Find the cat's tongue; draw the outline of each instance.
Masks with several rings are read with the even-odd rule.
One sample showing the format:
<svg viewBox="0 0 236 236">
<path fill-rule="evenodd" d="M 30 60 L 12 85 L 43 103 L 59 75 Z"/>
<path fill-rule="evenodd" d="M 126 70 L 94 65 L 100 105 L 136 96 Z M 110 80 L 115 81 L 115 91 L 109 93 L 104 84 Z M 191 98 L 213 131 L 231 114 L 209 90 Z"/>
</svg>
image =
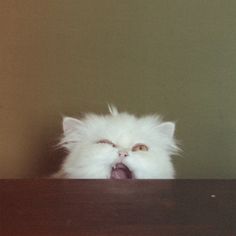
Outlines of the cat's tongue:
<svg viewBox="0 0 236 236">
<path fill-rule="evenodd" d="M 132 174 L 130 170 L 129 170 L 127 166 L 126 166 L 122 163 L 118 163 L 112 168 L 111 173 L 111 179 L 130 179 L 132 178 Z"/>
</svg>

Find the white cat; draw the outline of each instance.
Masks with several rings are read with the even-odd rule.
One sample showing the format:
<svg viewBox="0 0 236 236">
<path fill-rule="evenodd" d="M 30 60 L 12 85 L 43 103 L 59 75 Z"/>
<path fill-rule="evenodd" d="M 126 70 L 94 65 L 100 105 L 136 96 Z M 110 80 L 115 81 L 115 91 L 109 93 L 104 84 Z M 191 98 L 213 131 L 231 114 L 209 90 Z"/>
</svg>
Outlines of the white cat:
<svg viewBox="0 0 236 236">
<path fill-rule="evenodd" d="M 139 118 L 133 115 L 126 113 L 119 113 L 114 106 L 109 106 L 110 115 L 105 115 L 87 114 L 82 120 L 68 117 L 63 118 L 63 126 L 64 134 L 61 140 L 60 145 L 68 151 L 68 155 L 65 160 L 59 172 L 53 176 L 57 178 L 105 179 L 169 179 L 174 178 L 175 172 L 171 160 L 171 155 L 176 153 L 178 150 L 174 137 L 175 124 L 171 122 L 162 122 L 160 118 L 154 115 L 144 116 Z"/>
</svg>

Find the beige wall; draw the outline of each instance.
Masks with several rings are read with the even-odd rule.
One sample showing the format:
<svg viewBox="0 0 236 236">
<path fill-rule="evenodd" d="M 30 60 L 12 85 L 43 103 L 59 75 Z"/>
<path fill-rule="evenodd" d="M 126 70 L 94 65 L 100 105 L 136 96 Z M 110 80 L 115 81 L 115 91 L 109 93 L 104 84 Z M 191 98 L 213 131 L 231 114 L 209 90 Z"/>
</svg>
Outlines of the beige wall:
<svg viewBox="0 0 236 236">
<path fill-rule="evenodd" d="M 0 177 L 33 177 L 47 173 L 52 170 L 61 153 L 52 149 L 61 131 L 61 114 L 73 116 L 85 111 L 106 112 L 106 102 L 112 102 L 121 109 L 139 114 L 156 112 L 164 115 L 166 119 L 177 121 L 177 137 L 182 141 L 183 156 L 174 159 L 179 178 L 236 178 L 236 172 L 236 9 L 236 1 L 219 1 L 183 0 L 179 1 L 155 0 L 104 0 L 94 1 L 63 0 L 37 1 L 31 0 L 14 1 L 9 0 L 0 2 L 0 26 L 1 30 L 0 47 Z"/>
</svg>

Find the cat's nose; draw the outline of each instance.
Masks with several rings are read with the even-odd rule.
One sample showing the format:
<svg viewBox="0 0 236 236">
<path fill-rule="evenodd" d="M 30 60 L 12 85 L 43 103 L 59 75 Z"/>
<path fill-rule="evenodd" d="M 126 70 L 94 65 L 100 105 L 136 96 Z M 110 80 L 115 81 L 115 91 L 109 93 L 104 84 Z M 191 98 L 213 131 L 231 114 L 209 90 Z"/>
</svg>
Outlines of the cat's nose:
<svg viewBox="0 0 236 236">
<path fill-rule="evenodd" d="M 119 151 L 118 153 L 119 157 L 123 157 L 122 158 L 129 156 L 128 152 L 126 151 Z"/>
</svg>

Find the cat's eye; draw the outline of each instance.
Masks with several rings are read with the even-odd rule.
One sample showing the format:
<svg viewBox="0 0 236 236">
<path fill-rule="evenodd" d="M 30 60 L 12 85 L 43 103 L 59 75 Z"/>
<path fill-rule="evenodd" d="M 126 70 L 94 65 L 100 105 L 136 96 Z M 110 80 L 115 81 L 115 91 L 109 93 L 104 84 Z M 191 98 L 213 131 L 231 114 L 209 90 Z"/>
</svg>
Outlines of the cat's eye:
<svg viewBox="0 0 236 236">
<path fill-rule="evenodd" d="M 116 145 L 109 140 L 107 139 L 103 139 L 98 141 L 97 142 L 97 143 L 104 144 L 108 144 L 112 146 L 112 147 L 116 147 Z"/>
<path fill-rule="evenodd" d="M 148 147 L 144 144 L 137 144 L 133 146 L 132 150 L 133 152 L 142 151 L 148 151 Z"/>
</svg>

